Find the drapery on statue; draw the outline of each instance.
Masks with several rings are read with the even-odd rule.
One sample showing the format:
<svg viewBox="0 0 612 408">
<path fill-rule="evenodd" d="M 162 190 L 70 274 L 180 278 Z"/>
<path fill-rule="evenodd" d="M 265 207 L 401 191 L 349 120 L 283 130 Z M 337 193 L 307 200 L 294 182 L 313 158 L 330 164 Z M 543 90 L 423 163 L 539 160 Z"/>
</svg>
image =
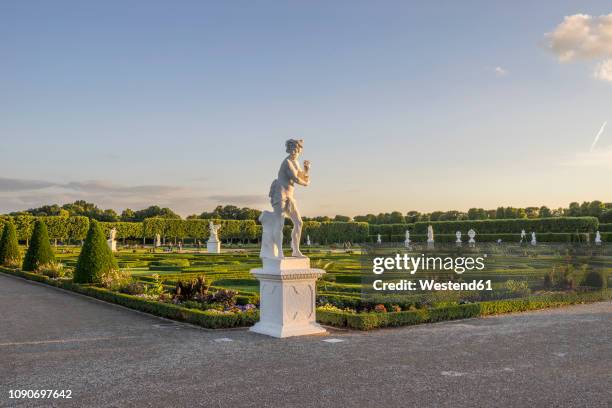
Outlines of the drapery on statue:
<svg viewBox="0 0 612 408">
<path fill-rule="evenodd" d="M 277 178 L 271 184 L 269 195 L 274 212 L 263 211 L 259 219 L 262 225 L 263 232 L 260 258 L 284 258 L 282 247 L 284 218 L 289 217 L 293 224 L 291 239 L 292 257 L 304 257 L 299 248 L 303 223 L 294 196 L 294 184 L 309 186 L 309 177 L 310 161 L 304 161 L 304 171 L 299 165 L 298 158 L 303 148 L 303 140 L 288 139 L 285 144 L 288 155 L 281 164 Z"/>
</svg>

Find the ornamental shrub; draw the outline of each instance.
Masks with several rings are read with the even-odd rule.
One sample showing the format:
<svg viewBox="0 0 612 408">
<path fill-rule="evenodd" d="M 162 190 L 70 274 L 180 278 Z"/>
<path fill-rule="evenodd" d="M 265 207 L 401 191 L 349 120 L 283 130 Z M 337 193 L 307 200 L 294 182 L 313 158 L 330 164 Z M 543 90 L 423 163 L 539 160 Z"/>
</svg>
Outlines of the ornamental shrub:
<svg viewBox="0 0 612 408">
<path fill-rule="evenodd" d="M 15 227 L 12 221 L 8 220 L 4 226 L 2 236 L 0 240 L 0 265 L 10 266 L 14 266 L 18 265 L 21 257 L 20 250 L 19 250 Z"/>
<path fill-rule="evenodd" d="M 584 279 L 583 284 L 585 286 L 587 286 L 602 289 L 607 289 L 607 284 L 608 278 L 606 270 L 595 270 L 587 273 Z"/>
<path fill-rule="evenodd" d="M 91 220 L 88 233 L 77 262 L 74 274 L 74 283 L 101 283 L 104 276 L 109 274 L 111 271 L 118 270 L 118 266 L 101 228 L 97 221 Z"/>
<path fill-rule="evenodd" d="M 35 223 L 29 246 L 23 262 L 23 271 L 33 271 L 37 270 L 39 266 L 49 264 L 55 261 L 54 254 L 50 244 L 46 224 L 39 219 Z"/>
</svg>

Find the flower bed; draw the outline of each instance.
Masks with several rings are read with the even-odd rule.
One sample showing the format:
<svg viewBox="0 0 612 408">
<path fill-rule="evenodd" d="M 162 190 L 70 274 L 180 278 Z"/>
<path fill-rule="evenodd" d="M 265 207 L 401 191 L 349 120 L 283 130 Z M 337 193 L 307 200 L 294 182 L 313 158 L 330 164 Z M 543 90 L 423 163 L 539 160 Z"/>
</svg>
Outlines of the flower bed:
<svg viewBox="0 0 612 408">
<path fill-rule="evenodd" d="M 206 328 L 217 329 L 250 326 L 259 321 L 259 313 L 257 309 L 235 312 L 228 312 L 217 310 L 204 310 L 187 308 L 178 304 L 166 303 L 155 300 L 151 300 L 144 297 L 120 293 L 107 289 L 94 286 L 75 284 L 69 280 L 55 279 L 39 274 L 21 271 L 16 269 L 0 268 L 0 271 L 11 275 L 46 284 L 92 297 L 158 316 L 195 324 Z"/>
<path fill-rule="evenodd" d="M 329 306 L 319 307 L 317 311 L 317 319 L 320 323 L 340 327 L 344 327 L 361 330 L 369 330 L 386 327 L 393 327 L 468 318 L 506 313 L 527 311 L 576 304 L 612 300 L 612 290 L 597 291 L 580 293 L 556 293 L 512 299 L 480 302 L 426 309 L 421 309 L 397 312 L 381 312 L 357 313 Z"/>
<path fill-rule="evenodd" d="M 377 308 L 378 312 L 357 312 L 328 305 L 317 308 L 317 321 L 325 325 L 362 330 L 369 330 L 386 327 L 395 327 L 515 312 L 520 312 L 576 304 L 612 300 L 612 289 L 587 292 L 565 292 L 544 294 L 519 298 L 488 301 L 411 310 L 386 312 L 386 307 Z M 0 268 L 1 272 L 68 290 L 162 317 L 178 320 L 214 329 L 251 326 L 259 320 L 259 311 L 254 308 L 242 308 L 238 311 L 228 311 L 211 309 L 205 310 L 187 307 L 183 305 L 152 300 L 145 295 L 130 295 L 95 286 L 75 284 L 65 279 L 53 279 L 40 274 L 21 271 L 17 269 Z"/>
</svg>

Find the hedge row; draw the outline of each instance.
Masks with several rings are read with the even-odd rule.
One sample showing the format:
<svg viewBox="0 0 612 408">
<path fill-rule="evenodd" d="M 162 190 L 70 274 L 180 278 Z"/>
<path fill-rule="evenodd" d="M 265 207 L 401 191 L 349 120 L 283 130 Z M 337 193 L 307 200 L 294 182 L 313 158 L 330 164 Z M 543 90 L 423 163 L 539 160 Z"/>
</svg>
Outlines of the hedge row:
<svg viewBox="0 0 612 408">
<path fill-rule="evenodd" d="M 221 314 L 209 311 L 204 311 L 197 309 L 189 309 L 177 305 L 147 300 L 134 296 L 115 292 L 99 287 L 79 285 L 68 281 L 59 281 L 53 280 L 43 275 L 5 268 L 0 268 L 0 272 L 39 282 L 99 299 L 158 316 L 186 322 L 213 329 L 249 326 L 255 324 L 259 319 L 259 311 L 230 314 Z"/>
<path fill-rule="evenodd" d="M 595 233 L 536 233 L 536 238 L 538 242 L 593 242 L 595 238 Z M 484 234 L 477 234 L 475 238 L 475 242 L 495 242 L 499 239 L 507 243 L 509 242 L 516 243 L 520 242 L 521 238 L 520 234 L 500 233 L 486 233 Z M 456 242 L 456 234 L 434 234 L 434 241 L 440 243 L 452 243 Z M 381 239 L 383 243 L 393 242 L 400 243 L 405 241 L 405 235 L 381 235 Z M 412 243 L 423 243 L 427 241 L 427 234 L 411 234 L 410 238 Z M 612 233 L 602 231 L 601 236 L 603 242 L 612 242 Z M 377 243 L 377 235 L 369 235 L 368 242 L 373 243 Z M 465 245 L 469 239 L 464 231 L 461 237 L 462 241 Z M 523 242 L 531 242 L 531 235 L 529 232 Z"/>
<path fill-rule="evenodd" d="M 562 232 L 570 233 L 585 232 L 595 232 L 599 226 L 599 220 L 595 217 L 554 217 L 550 218 L 526 219 L 475 220 L 457 221 L 423 222 L 414 223 L 413 231 L 418 234 L 426 234 L 428 225 L 432 225 L 435 233 L 446 233 L 451 234 L 461 230 L 465 235 L 469 229 L 473 229 L 478 233 L 482 234 L 487 233 L 519 233 L 524 229 L 528 234 L 532 231 L 539 232 L 557 233 Z"/>
<path fill-rule="evenodd" d="M 346 327 L 361 330 L 370 330 L 378 328 L 410 325 L 491 315 L 505 313 L 518 312 L 583 303 L 612 300 L 612 290 L 603 291 L 580 293 L 563 293 L 528 297 L 516 299 L 489 301 L 429 309 L 421 309 L 409 311 L 381 313 L 354 313 L 317 309 L 317 320 L 321 323 L 339 327 Z"/>
<path fill-rule="evenodd" d="M 407 228 L 411 232 L 413 241 L 422 240 L 426 233 L 428 225 L 432 225 L 438 241 L 444 242 L 444 235 L 449 235 L 448 240 L 454 241 L 454 233 L 461 230 L 467 240 L 467 230 L 474 229 L 477 233 L 477 241 L 494 241 L 500 238 L 506 241 L 520 240 L 513 236 L 523 229 L 528 233 L 535 231 L 539 233 L 560 233 L 571 234 L 593 232 L 599 228 L 602 233 L 612 232 L 612 224 L 599 224 L 595 217 L 559 217 L 557 218 L 490 220 L 419 222 L 412 224 L 390 224 L 370 225 L 364 222 L 324 222 L 308 221 L 304 222 L 303 241 L 310 235 L 311 242 L 323 244 L 336 243 L 349 241 L 355 243 L 376 241 L 376 236 L 380 233 L 384 242 L 403 242 Z M 179 219 L 149 218 L 140 223 L 136 222 L 105 222 L 99 223 L 106 237 L 112 227 L 117 229 L 117 238 L 141 239 L 145 238 L 152 239 L 158 234 L 164 238 L 195 239 L 206 240 L 209 235 L 209 220 L 195 219 L 183 220 Z M 30 239 L 34 223 L 39 218 L 46 224 L 51 239 L 66 240 L 83 240 L 89 228 L 89 219 L 85 217 L 62 217 L 56 216 L 40 217 L 25 215 L 11 217 L 16 227 L 18 239 L 22 241 Z M 261 236 L 261 227 L 252 220 L 213 220 L 222 225 L 218 235 L 224 241 L 257 241 Z M 551 236 L 551 241 L 574 241 L 574 237 L 562 236 Z M 289 240 L 292 227 L 289 222 L 284 229 L 284 240 Z M 0 216 L 1 228 L 8 216 Z M 512 234 L 505 239 L 499 234 Z M 496 234 L 489 238 L 484 234 Z M 546 238 L 542 236 L 541 241 L 546 242 Z"/>
</svg>

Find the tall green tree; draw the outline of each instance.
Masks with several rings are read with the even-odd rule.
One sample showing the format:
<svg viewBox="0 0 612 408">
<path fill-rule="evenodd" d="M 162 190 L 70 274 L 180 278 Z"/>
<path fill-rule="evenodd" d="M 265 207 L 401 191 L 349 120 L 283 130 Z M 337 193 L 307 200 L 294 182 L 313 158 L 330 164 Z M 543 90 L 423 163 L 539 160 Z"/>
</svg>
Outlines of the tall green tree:
<svg viewBox="0 0 612 408">
<path fill-rule="evenodd" d="M 21 257 L 20 250 L 18 244 L 15 227 L 12 221 L 8 220 L 5 224 L 0 242 L 0 265 L 13 266 L 18 265 Z"/>
<path fill-rule="evenodd" d="M 77 262 L 73 279 L 75 283 L 100 283 L 104 274 L 114 269 L 118 268 L 116 261 L 107 243 L 106 238 L 98 222 L 91 219 L 89 230 Z"/>
<path fill-rule="evenodd" d="M 50 243 L 47 230 L 45 223 L 38 219 L 35 223 L 29 246 L 23 262 L 23 271 L 34 271 L 43 265 L 45 265 L 55 261 L 55 257 L 52 249 Z"/>
</svg>

